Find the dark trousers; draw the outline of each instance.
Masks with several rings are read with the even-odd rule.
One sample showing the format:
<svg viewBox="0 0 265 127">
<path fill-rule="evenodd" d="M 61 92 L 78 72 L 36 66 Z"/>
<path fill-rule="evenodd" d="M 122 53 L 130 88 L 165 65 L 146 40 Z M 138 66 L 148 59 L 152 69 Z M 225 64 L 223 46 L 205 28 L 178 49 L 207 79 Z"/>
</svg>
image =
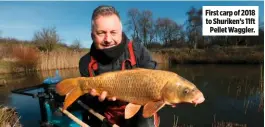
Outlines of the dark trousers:
<svg viewBox="0 0 265 127">
<path fill-rule="evenodd" d="M 136 115 L 130 119 L 124 120 L 126 119 L 122 120 L 122 124 L 118 126 L 123 127 L 154 127 L 154 121 L 153 117 L 147 118 L 145 118 L 142 116 L 143 106 Z M 100 102 L 98 101 L 98 97 L 92 97 L 88 95 L 83 95 L 85 96 L 80 97 L 80 100 L 91 108 L 102 115 L 104 114 L 104 112 L 108 106 L 111 105 L 116 105 L 115 102 L 108 102 L 110 101 Z M 92 127 L 111 127 L 108 122 L 103 122 L 96 117 L 92 114 L 85 110 L 83 110 L 83 121 Z"/>
</svg>

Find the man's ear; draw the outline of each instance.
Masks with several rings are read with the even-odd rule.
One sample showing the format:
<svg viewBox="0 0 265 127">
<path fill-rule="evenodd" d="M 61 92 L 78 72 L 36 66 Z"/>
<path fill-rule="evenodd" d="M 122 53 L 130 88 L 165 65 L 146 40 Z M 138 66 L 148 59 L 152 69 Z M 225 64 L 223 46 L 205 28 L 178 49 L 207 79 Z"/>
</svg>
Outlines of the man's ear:
<svg viewBox="0 0 265 127">
<path fill-rule="evenodd" d="M 94 35 L 91 31 L 91 37 L 94 41 Z"/>
</svg>

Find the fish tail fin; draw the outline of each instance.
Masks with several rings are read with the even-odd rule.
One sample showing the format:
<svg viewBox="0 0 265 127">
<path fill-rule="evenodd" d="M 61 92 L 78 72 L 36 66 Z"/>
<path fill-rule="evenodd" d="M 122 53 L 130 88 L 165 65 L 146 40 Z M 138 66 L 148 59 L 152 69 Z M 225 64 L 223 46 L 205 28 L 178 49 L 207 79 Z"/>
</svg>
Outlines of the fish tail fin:
<svg viewBox="0 0 265 127">
<path fill-rule="evenodd" d="M 56 91 L 59 95 L 63 96 L 66 95 L 65 98 L 63 108 L 63 110 L 67 109 L 74 101 L 84 94 L 85 93 L 81 90 L 80 85 L 78 82 L 79 79 L 77 78 L 70 78 L 72 79 L 67 79 L 62 81 L 56 85 Z"/>
</svg>

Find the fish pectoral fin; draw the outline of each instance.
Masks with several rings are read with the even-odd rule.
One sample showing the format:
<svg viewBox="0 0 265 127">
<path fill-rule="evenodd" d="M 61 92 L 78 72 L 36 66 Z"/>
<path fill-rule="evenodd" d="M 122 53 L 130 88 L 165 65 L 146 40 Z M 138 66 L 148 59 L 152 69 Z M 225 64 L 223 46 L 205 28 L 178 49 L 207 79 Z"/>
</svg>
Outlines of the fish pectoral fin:
<svg viewBox="0 0 265 127">
<path fill-rule="evenodd" d="M 165 102 L 161 100 L 162 101 L 157 101 L 153 102 L 155 101 L 149 102 L 144 106 L 143 111 L 143 117 L 148 118 L 146 117 L 151 117 L 151 116 L 162 108 L 165 104 Z"/>
<path fill-rule="evenodd" d="M 84 82 L 83 78 L 69 78 L 71 79 L 66 79 L 62 81 L 57 84 L 56 85 L 56 93 L 62 96 L 66 95 L 65 96 L 63 108 L 63 110 L 67 109 L 75 100 L 84 94 L 85 93 L 81 90 L 80 85 L 80 83 Z"/>
<path fill-rule="evenodd" d="M 83 93 L 79 87 L 75 87 L 77 88 L 72 89 L 72 91 L 71 91 L 67 94 L 66 94 L 63 107 L 63 110 L 67 109 L 71 104 L 81 96 L 83 95 Z"/>
<path fill-rule="evenodd" d="M 125 119 L 130 119 L 131 118 L 140 110 L 141 106 L 142 105 L 132 104 L 134 103 L 130 103 L 126 105 L 125 112 Z"/>
</svg>

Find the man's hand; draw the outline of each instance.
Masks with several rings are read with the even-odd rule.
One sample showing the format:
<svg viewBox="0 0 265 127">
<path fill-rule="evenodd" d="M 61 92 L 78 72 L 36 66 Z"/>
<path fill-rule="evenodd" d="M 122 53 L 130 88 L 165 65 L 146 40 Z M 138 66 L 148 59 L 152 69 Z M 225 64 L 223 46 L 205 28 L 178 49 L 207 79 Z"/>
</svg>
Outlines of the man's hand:
<svg viewBox="0 0 265 127">
<path fill-rule="evenodd" d="M 101 101 L 101 102 L 105 100 L 107 96 L 107 92 L 105 91 L 104 91 L 100 94 L 102 95 L 99 95 L 98 99 L 99 97 L 99 101 Z M 93 96 L 97 96 L 98 94 L 96 90 L 94 89 L 93 88 L 90 92 L 91 95 Z M 106 99 L 110 100 L 108 101 L 116 101 L 116 97 L 110 97 Z"/>
</svg>

